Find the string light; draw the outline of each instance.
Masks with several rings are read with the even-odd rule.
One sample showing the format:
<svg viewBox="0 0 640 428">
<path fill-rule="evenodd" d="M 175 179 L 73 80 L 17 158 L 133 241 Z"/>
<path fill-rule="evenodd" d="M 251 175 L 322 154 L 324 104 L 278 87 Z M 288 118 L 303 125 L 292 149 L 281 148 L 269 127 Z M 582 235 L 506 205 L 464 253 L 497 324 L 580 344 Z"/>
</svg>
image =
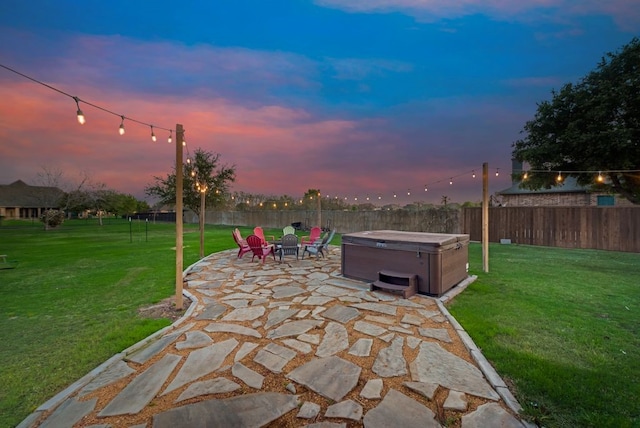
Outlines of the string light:
<svg viewBox="0 0 640 428">
<path fill-rule="evenodd" d="M 561 182 L 562 180 L 562 172 L 560 171 L 557 176 L 556 179 L 557 182 Z"/>
<path fill-rule="evenodd" d="M 499 175 L 499 168 L 497 168 L 495 174 L 496 177 L 500 176 Z"/>
<path fill-rule="evenodd" d="M 453 185 L 453 178 L 450 178 L 449 183 L 451 185 Z"/>
<path fill-rule="evenodd" d="M 411 189 L 408 189 L 407 194 L 409 197 L 411 195 L 410 190 Z"/>
<path fill-rule="evenodd" d="M 528 178 L 528 172 L 525 171 L 523 176 L 523 180 L 527 180 Z"/>
<path fill-rule="evenodd" d="M 428 187 L 425 183 L 424 190 L 426 193 L 428 191 Z"/>
<path fill-rule="evenodd" d="M 118 131 L 120 135 L 124 135 L 125 134 L 124 121 L 125 118 L 124 115 L 121 115 L 121 123 Z"/>
<path fill-rule="evenodd" d="M 605 180 L 604 179 L 602 175 L 600 170 L 598 173 L 597 180 L 597 182 L 601 183 Z"/>
<path fill-rule="evenodd" d="M 155 141 L 156 143 L 157 139 L 154 133 L 153 129 L 153 125 L 150 125 L 151 131 L 151 138 L 154 143 Z"/>
<path fill-rule="evenodd" d="M 86 123 L 85 117 L 83 113 L 80 108 L 79 103 L 79 98 L 77 97 L 73 97 L 74 101 L 75 100 L 77 107 L 77 119 L 78 123 L 82 125 Z"/>
<path fill-rule="evenodd" d="M 472 173 L 472 178 L 476 178 L 475 170 L 473 170 Z"/>
<path fill-rule="evenodd" d="M 168 143 L 171 144 L 172 142 L 172 130 L 169 130 L 170 134 L 168 138 Z"/>
</svg>

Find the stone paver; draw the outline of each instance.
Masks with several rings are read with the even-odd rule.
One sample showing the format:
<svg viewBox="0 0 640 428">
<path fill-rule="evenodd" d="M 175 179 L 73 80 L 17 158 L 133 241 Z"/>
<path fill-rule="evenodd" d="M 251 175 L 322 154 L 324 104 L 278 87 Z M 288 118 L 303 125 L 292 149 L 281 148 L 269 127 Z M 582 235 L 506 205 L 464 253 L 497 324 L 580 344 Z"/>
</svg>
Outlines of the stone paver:
<svg viewBox="0 0 640 428">
<path fill-rule="evenodd" d="M 157 394 L 165 381 L 179 362 L 182 357 L 167 353 L 164 357 L 153 365 L 147 370 L 138 376 L 121 391 L 97 416 L 102 417 L 127 414 L 135 414 L 141 411 Z"/>
<path fill-rule="evenodd" d="M 434 412 L 424 405 L 391 388 L 380 404 L 365 415 L 364 420 L 365 427 L 370 428 L 386 428 L 390 427 L 417 428 L 441 428 L 440 424 L 436 421 Z"/>
<path fill-rule="evenodd" d="M 323 358 L 317 358 L 295 369 L 286 376 L 295 381 L 308 387 L 314 391 L 325 397 L 335 401 L 339 401 L 356 386 L 362 369 L 359 366 L 335 356 Z"/>
<path fill-rule="evenodd" d="M 154 416 L 153 421 L 153 428 L 173 428 L 183 426 L 187 426 L 191 428 L 203 427 L 261 427 L 276 419 L 297 407 L 298 403 L 298 396 L 268 392 L 243 395 L 221 400 L 208 400 L 172 409 Z"/>
<path fill-rule="evenodd" d="M 521 427 L 520 423 L 507 409 L 516 409 L 520 406 L 479 350 L 474 345 L 467 360 L 450 353 L 438 344 L 459 339 L 462 334 L 466 345 L 471 340 L 439 302 L 419 294 L 406 300 L 394 294 L 368 291 L 368 284 L 342 278 L 339 249 L 333 246 L 325 259 L 289 260 L 285 263 L 251 262 L 250 256 L 238 259 L 234 250 L 209 255 L 186 274 L 189 296 L 196 301 L 193 312 L 167 331 L 133 347 L 134 351 L 97 370 L 95 376 L 53 404 L 48 403 L 24 420 L 20 427 L 45 426 L 69 426 L 82 419 L 82 426 L 103 427 L 243 426 L 254 427 L 286 425 L 278 418 L 296 418 L 296 426 L 321 427 L 384 427 L 439 426 L 432 410 L 445 409 L 461 413 L 463 427 L 498 426 Z M 92 394 L 115 385 L 121 389 L 107 400 L 86 399 Z M 400 379 L 402 392 L 413 391 L 412 398 L 397 390 L 384 388 L 387 378 Z M 468 410 L 468 394 L 494 401 Z M 135 423 L 129 424 L 121 420 L 135 414 Z M 305 403 L 300 402 L 298 390 L 305 395 Z M 370 410 L 363 416 L 363 404 Z M 405 355 L 411 355 L 412 361 L 405 361 Z"/>
<path fill-rule="evenodd" d="M 325 417 L 332 418 L 341 418 L 354 420 L 359 421 L 362 417 L 363 411 L 363 407 L 359 404 L 351 400 L 347 400 L 331 405 L 330 405 L 325 413 Z"/>
<path fill-rule="evenodd" d="M 208 374 L 216 370 L 221 366 L 225 359 L 237 346 L 238 342 L 235 338 L 231 338 L 222 342 L 216 343 L 205 348 L 198 349 L 190 353 L 182 367 L 173 380 L 164 391 L 163 395 L 168 393 L 184 385 Z"/>
<path fill-rule="evenodd" d="M 316 352 L 316 356 L 321 357 L 325 357 L 337 354 L 339 352 L 349 347 L 349 342 L 347 329 L 341 324 L 334 322 L 329 322 L 325 329 L 325 334 Z"/>
</svg>

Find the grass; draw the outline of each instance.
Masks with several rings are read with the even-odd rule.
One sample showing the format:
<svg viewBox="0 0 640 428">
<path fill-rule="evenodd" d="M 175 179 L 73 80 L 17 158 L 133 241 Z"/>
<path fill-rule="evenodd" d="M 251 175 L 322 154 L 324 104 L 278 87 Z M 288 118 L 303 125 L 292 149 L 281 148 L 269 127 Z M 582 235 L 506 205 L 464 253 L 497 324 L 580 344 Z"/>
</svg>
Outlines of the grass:
<svg viewBox="0 0 640 428">
<path fill-rule="evenodd" d="M 112 356 L 168 324 L 169 320 L 152 320 L 139 317 L 136 309 L 159 301 L 175 294 L 175 225 L 108 219 L 101 228 L 95 221 L 67 221 L 59 228 L 45 232 L 40 223 L 4 221 L 0 231 L 0 253 L 7 255 L 9 260 L 19 260 L 18 268 L 0 270 L 0 407 L 0 426 L 14 426 L 49 398 Z M 205 244 L 207 253 L 235 247 L 229 227 L 206 227 Z M 184 237 L 184 267 L 197 261 L 199 252 L 199 234 L 196 226 L 186 225 Z M 241 228 L 245 237 L 250 229 Z"/>
<path fill-rule="evenodd" d="M 481 247 L 473 244 L 470 248 L 471 273 L 478 275 L 478 280 L 454 300 L 449 309 L 504 378 L 513 384 L 517 396 L 530 420 L 547 427 L 640 427 L 640 254 L 508 245 L 492 245 L 490 249 L 490 273 L 481 272 Z"/>
<path fill-rule="evenodd" d="M 481 247 L 477 243 L 470 246 L 471 272 L 479 278 L 448 307 L 508 383 L 511 383 L 529 418 L 546 427 L 640 427 L 640 289 L 640 254 L 503 245 L 491 245 L 489 274 L 481 272 Z M 0 252 L 19 262 L 17 269 L 0 270 L 0 426 L 14 426 L 43 402 L 115 354 L 170 323 L 166 320 L 150 320 L 139 317 L 136 309 L 174 295 L 175 233 L 174 225 L 108 219 L 102 227 L 87 221 L 69 221 L 59 228 L 45 232 L 38 223 L 3 222 L 0 231 Z M 206 254 L 235 247 L 230 227 L 207 226 L 205 238 Z M 187 225 L 185 229 L 184 266 L 198 260 L 199 242 L 197 226 Z M 280 235 L 281 230 L 265 230 L 266 235 Z M 246 237 L 252 230 L 242 226 L 241 233 Z M 339 235 L 331 244 L 340 245 Z"/>
</svg>

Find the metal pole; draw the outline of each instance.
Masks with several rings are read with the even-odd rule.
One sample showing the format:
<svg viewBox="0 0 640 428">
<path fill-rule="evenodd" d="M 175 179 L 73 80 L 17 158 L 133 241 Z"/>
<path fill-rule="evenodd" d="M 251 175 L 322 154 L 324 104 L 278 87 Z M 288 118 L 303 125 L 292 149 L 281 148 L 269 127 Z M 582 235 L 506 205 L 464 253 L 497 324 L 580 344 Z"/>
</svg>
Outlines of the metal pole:
<svg viewBox="0 0 640 428">
<path fill-rule="evenodd" d="M 175 299 L 176 309 L 181 310 L 183 306 L 183 297 L 182 293 L 183 289 L 183 220 L 182 216 L 183 212 L 183 146 L 184 132 L 182 124 L 176 124 L 176 165 L 175 169 L 176 177 L 176 269 L 175 284 L 176 292 Z"/>
<path fill-rule="evenodd" d="M 483 171 L 482 175 L 483 179 L 483 189 L 482 212 L 482 250 L 483 268 L 483 272 L 489 272 L 489 193 L 488 189 L 489 185 L 488 176 L 489 175 L 488 168 L 488 163 L 484 162 L 483 165 Z"/>
</svg>

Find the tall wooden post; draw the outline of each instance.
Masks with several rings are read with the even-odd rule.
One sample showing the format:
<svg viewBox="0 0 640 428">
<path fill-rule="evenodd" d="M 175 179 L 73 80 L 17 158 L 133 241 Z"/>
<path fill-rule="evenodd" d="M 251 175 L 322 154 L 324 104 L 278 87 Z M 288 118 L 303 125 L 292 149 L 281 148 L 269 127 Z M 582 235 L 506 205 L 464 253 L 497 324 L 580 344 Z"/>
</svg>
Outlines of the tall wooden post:
<svg viewBox="0 0 640 428">
<path fill-rule="evenodd" d="M 317 197 L 317 225 L 322 228 L 321 215 L 321 196 L 320 192 L 318 192 Z"/>
<path fill-rule="evenodd" d="M 176 179 L 176 266 L 175 287 L 176 289 L 175 302 L 177 310 L 182 310 L 183 304 L 183 214 L 183 150 L 184 132 L 182 124 L 176 124 L 176 165 L 175 169 Z"/>
<path fill-rule="evenodd" d="M 482 214 L 482 250 L 483 268 L 483 272 L 489 272 L 489 196 L 488 163 L 484 162 L 483 165 L 482 179 L 483 183 Z"/>
<path fill-rule="evenodd" d="M 203 184 L 200 190 L 201 195 L 200 218 L 200 259 L 204 258 L 204 238 L 205 216 L 206 211 L 205 209 L 206 189 Z"/>
</svg>

